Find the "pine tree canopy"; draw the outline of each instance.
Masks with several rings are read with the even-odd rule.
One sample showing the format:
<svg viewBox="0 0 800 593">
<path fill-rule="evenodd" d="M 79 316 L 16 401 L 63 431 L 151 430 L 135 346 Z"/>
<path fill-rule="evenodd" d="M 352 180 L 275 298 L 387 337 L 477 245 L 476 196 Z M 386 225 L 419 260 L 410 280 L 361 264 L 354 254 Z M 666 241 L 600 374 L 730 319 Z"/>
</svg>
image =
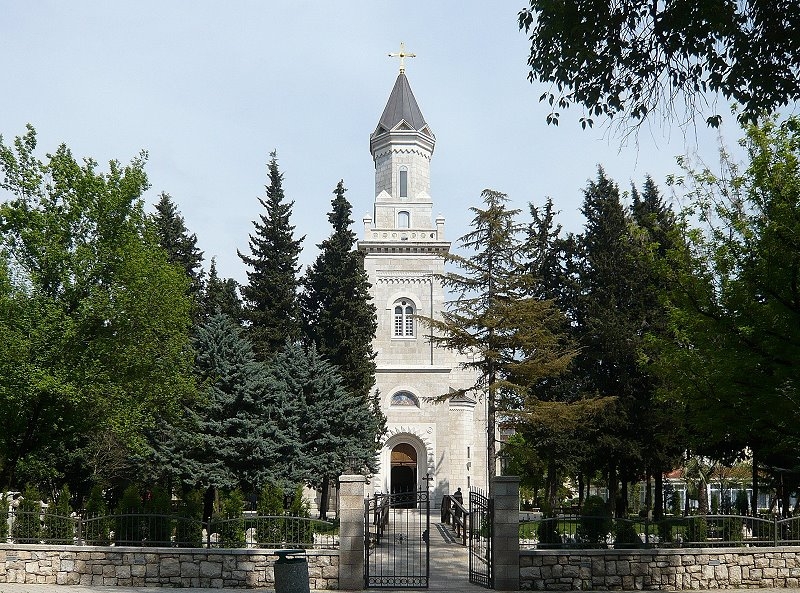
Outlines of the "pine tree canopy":
<svg viewBox="0 0 800 593">
<path fill-rule="evenodd" d="M 270 358 L 287 340 L 296 341 L 301 335 L 299 306 L 297 296 L 299 286 L 298 275 L 300 268 L 298 262 L 303 237 L 294 240 L 294 227 L 290 221 L 294 202 L 286 200 L 282 186 L 283 174 L 279 171 L 276 154 L 273 150 L 268 167 L 268 184 L 266 188 L 266 198 L 259 198 L 259 202 L 265 211 L 253 223 L 256 232 L 249 236 L 250 256 L 238 252 L 239 256 L 248 267 L 248 283 L 241 288 L 246 318 L 250 323 L 249 329 L 251 341 L 258 356 L 263 360 Z"/>
</svg>

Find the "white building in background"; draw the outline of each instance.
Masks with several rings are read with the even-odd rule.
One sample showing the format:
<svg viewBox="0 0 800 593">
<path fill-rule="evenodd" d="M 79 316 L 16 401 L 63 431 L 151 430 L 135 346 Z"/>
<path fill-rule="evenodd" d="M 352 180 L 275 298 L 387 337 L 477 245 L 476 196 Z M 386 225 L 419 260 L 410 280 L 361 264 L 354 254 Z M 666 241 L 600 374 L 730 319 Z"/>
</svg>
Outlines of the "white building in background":
<svg viewBox="0 0 800 593">
<path fill-rule="evenodd" d="M 474 373 L 460 369 L 458 354 L 434 346 L 426 336 L 431 331 L 417 316 L 434 317 L 440 316 L 445 300 L 444 290 L 436 275 L 444 272 L 443 256 L 449 252 L 450 244 L 445 238 L 445 222 L 441 214 L 433 219 L 433 200 L 430 194 L 430 164 L 436 139 L 425 120 L 412 92 L 401 63 L 401 70 L 376 129 L 370 137 L 370 148 L 375 164 L 375 197 L 373 213 L 364 217 L 364 234 L 357 247 L 365 253 L 365 263 L 377 312 L 378 328 L 373 344 L 377 355 L 376 385 L 387 419 L 388 433 L 380 453 L 378 473 L 373 476 L 370 488 L 375 492 L 404 492 L 429 487 L 433 494 L 432 502 L 438 506 L 443 495 L 475 487 L 486 489 L 486 411 L 484 398 L 460 397 L 437 403 L 431 399 L 475 383 Z"/>
</svg>

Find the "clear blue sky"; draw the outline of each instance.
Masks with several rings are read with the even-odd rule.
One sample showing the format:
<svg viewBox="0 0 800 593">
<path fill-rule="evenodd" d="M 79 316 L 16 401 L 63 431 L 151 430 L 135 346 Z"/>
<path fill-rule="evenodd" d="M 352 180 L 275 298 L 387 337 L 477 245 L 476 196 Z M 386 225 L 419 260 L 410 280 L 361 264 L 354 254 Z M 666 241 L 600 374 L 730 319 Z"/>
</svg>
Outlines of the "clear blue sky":
<svg viewBox="0 0 800 593">
<path fill-rule="evenodd" d="M 559 128 L 545 125 L 546 107 L 537 101 L 544 88 L 527 82 L 527 40 L 515 23 L 524 1 L 300 1 L 38 1 L 0 0 L 0 62 L 4 78 L 0 98 L 0 133 L 8 143 L 30 122 L 37 128 L 42 156 L 64 141 L 78 157 L 127 162 L 143 148 L 150 153 L 147 169 L 152 186 L 145 199 L 152 206 L 161 190 L 171 194 L 209 262 L 216 255 L 220 274 L 245 281 L 245 269 L 236 255 L 237 248 L 246 251 L 252 221 L 261 211 L 256 198 L 263 195 L 269 151 L 277 150 L 287 196 L 295 202 L 293 221 L 299 235 L 305 235 L 303 264 L 314 259 L 317 244 L 330 232 L 326 216 L 335 184 L 344 178 L 360 237 L 362 215 L 371 210 L 374 194 L 374 169 L 369 150 L 369 134 L 374 130 L 398 72 L 398 60 L 387 57 L 402 42 L 419 57 L 407 60 L 406 71 L 417 100 L 438 141 L 432 163 L 433 210 L 446 216 L 448 239 L 454 240 L 468 229 L 470 206 L 478 205 L 481 189 L 490 188 L 507 193 L 517 208 L 552 196 L 566 230 L 580 230 L 582 191 L 600 163 L 624 190 L 650 173 L 662 187 L 667 174 L 676 172 L 675 155 L 696 151 L 711 164 L 716 160 L 716 131 L 692 130 L 688 139 L 678 127 L 662 129 L 660 120 L 639 134 L 637 145 L 620 146 L 620 140 L 599 130 L 581 131 L 576 108 L 564 111 Z M 723 130 L 727 144 L 735 144 L 739 130 L 730 122 Z"/>
</svg>

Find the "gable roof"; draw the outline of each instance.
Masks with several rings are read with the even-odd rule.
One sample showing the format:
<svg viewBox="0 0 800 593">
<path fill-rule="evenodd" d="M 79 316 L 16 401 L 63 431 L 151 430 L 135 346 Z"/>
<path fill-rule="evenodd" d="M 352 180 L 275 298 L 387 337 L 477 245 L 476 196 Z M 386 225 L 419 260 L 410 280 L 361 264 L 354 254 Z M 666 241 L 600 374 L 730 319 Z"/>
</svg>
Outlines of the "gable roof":
<svg viewBox="0 0 800 593">
<path fill-rule="evenodd" d="M 402 122 L 417 131 L 424 131 L 429 134 L 429 130 L 425 130 L 427 125 L 411 89 L 405 73 L 401 71 L 397 78 L 386 106 L 380 119 L 377 130 L 378 133 L 389 131 Z"/>
</svg>

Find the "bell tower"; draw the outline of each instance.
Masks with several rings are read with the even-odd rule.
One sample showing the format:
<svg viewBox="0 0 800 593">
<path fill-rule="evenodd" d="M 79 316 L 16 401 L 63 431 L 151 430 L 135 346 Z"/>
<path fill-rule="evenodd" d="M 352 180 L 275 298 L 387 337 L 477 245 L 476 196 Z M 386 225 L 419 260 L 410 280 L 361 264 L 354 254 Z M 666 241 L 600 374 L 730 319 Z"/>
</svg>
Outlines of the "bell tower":
<svg viewBox="0 0 800 593">
<path fill-rule="evenodd" d="M 440 279 L 450 244 L 444 237 L 444 217 L 433 218 L 430 166 L 436 139 L 425 119 L 412 91 L 404 70 L 404 58 L 415 56 L 405 52 L 402 44 L 400 53 L 389 55 L 401 58 L 401 68 L 377 125 L 370 137 L 370 151 L 375 165 L 375 194 L 372 213 L 364 217 L 364 234 L 357 247 L 365 254 L 364 262 L 377 312 L 378 325 L 373 345 L 376 356 L 376 387 L 387 422 L 388 433 L 379 457 L 380 469 L 373 479 L 373 487 L 380 492 L 403 492 L 431 487 L 437 505 L 441 495 L 472 485 L 483 486 L 482 471 L 472 469 L 472 461 L 485 468 L 471 452 L 485 430 L 485 420 L 481 407 L 468 397 L 455 402 L 434 400 L 474 380 L 462 366 L 456 352 L 434 346 L 430 338 L 431 329 L 422 318 L 440 318 L 445 305 L 445 292 Z"/>
</svg>

